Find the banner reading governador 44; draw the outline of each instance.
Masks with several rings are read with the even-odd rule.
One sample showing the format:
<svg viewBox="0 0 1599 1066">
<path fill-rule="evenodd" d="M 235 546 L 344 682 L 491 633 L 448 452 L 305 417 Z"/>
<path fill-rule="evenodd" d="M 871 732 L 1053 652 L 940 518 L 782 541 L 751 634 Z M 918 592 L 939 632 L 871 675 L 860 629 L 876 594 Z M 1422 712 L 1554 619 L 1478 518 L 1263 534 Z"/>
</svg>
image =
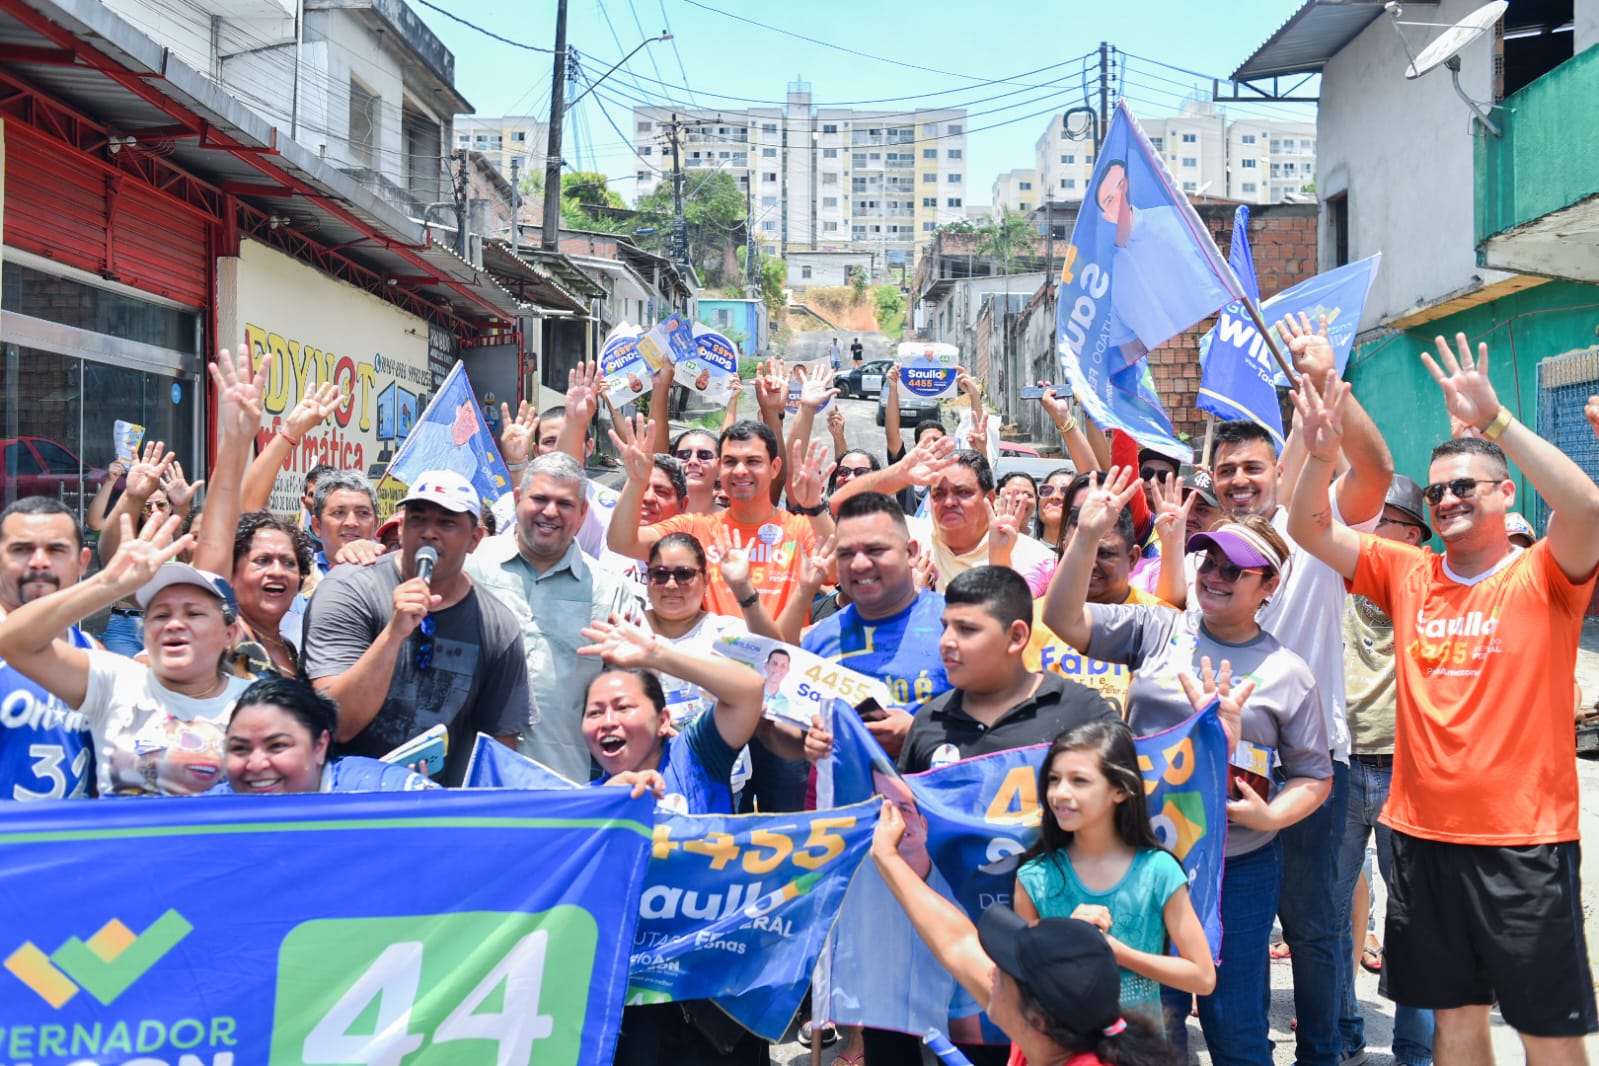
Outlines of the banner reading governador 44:
<svg viewBox="0 0 1599 1066">
<path fill-rule="evenodd" d="M 652 805 L 617 788 L 568 792 L 328 795 L 12 805 L 0 834 L 0 894 L 10 915 L 0 936 L 0 1064 L 42 1066 L 209 1066 L 355 1064 L 399 1066 L 600 1066 L 611 1061 L 622 1008 L 638 897 L 652 836 Z"/>
</svg>

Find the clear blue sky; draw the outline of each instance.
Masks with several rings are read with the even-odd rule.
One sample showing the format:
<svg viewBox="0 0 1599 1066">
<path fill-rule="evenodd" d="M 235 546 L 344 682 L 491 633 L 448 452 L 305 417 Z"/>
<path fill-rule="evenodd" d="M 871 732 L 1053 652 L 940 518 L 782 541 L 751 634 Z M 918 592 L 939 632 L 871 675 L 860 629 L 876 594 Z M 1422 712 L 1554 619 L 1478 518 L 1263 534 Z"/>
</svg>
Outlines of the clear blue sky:
<svg viewBox="0 0 1599 1066">
<path fill-rule="evenodd" d="M 623 134 L 630 135 L 632 102 L 676 104 L 696 113 L 782 102 L 789 80 L 805 79 L 817 104 L 911 97 L 882 107 L 967 106 L 968 180 L 973 202 L 986 201 L 996 173 L 1033 164 L 1033 145 L 1051 115 L 1084 102 L 1083 72 L 1092 93 L 1097 82 L 1097 54 L 1084 66 L 1074 58 L 1095 51 L 1102 39 L 1131 54 L 1118 69 L 1122 93 L 1140 115 L 1174 114 L 1185 96 L 1210 90 L 1210 83 L 1158 63 L 1225 78 L 1300 6 L 1300 0 L 1124 0 L 1114 3 L 935 0 L 891 4 L 862 0 L 812 0 L 790 5 L 711 0 L 569 0 L 568 42 L 594 78 L 645 38 L 670 27 L 674 41 L 649 45 L 581 102 L 566 124 L 566 159 L 613 175 L 615 189 L 631 202 L 634 165 Z M 548 114 L 552 57 L 500 43 L 417 3 L 415 10 L 456 54 L 456 84 L 480 115 Z M 453 13 L 509 39 L 549 49 L 554 41 L 555 0 L 434 0 Z M 1303 106 L 1229 104 L 1229 114 L 1300 119 L 1310 116 Z M 730 13 L 827 43 L 814 43 L 739 21 Z M 828 44 L 871 54 L 872 59 L 841 51 Z"/>
</svg>

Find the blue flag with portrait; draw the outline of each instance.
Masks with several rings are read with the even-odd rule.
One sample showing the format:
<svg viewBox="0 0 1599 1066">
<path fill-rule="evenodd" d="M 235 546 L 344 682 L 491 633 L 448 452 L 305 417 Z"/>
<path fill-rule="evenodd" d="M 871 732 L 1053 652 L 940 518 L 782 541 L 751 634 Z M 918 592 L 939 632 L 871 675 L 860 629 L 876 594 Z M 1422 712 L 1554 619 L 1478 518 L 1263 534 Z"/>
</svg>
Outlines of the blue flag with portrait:
<svg viewBox="0 0 1599 1066">
<path fill-rule="evenodd" d="M 0 831 L 0 895 L 10 915 L 0 935 L 0 1060 L 45 1066 L 73 1063 L 413 1063 L 419 1066 L 493 1066 L 506 1063 L 607 1066 L 613 1058 L 654 818 L 651 803 L 617 788 L 560 793 L 430 792 L 162 799 L 139 802 L 10 804 Z"/>
<path fill-rule="evenodd" d="M 1281 413 L 1274 380 L 1276 369 L 1271 353 L 1261 341 L 1245 301 L 1259 302 L 1259 293 L 1248 235 L 1249 208 L 1242 204 L 1235 211 L 1229 262 L 1243 287 L 1246 299 L 1233 301 L 1221 310 L 1217 324 L 1200 339 L 1201 381 L 1195 406 L 1225 420 L 1250 420 L 1271 433 L 1279 452 L 1285 444 Z"/>
<path fill-rule="evenodd" d="M 1307 314 L 1313 329 L 1322 315 L 1327 318 L 1328 339 L 1333 348 L 1338 375 L 1342 378 L 1363 315 L 1364 305 L 1380 265 L 1381 252 L 1364 259 L 1318 274 L 1276 294 L 1263 302 L 1261 308 L 1263 319 L 1276 335 L 1276 323 L 1285 315 Z M 1288 387 L 1289 383 L 1282 371 L 1273 365 L 1277 387 Z M 1277 334 L 1278 346 L 1286 351 L 1286 340 Z"/>
<path fill-rule="evenodd" d="M 1244 292 L 1187 198 L 1180 193 L 1127 106 L 1120 101 L 1105 135 L 1090 183 L 1092 197 L 1076 219 L 1057 291 L 1057 348 L 1063 371 L 1087 414 L 1103 429 L 1120 428 L 1144 445 L 1187 458 L 1192 451 L 1178 439 L 1155 393 L 1145 360 L 1146 354 Z"/>
<path fill-rule="evenodd" d="M 426 472 L 448 470 L 471 480 L 485 506 L 492 509 L 502 529 L 514 518 L 515 504 L 510 474 L 484 418 L 462 363 L 457 362 L 389 463 L 386 476 L 408 487 Z"/>
</svg>

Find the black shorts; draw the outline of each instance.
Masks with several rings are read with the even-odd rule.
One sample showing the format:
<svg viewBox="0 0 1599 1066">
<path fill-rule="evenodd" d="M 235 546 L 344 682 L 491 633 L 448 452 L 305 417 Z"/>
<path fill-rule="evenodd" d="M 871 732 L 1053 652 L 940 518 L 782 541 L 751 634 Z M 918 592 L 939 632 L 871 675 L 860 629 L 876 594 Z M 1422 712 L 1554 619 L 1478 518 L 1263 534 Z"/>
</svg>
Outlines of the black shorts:
<svg viewBox="0 0 1599 1066">
<path fill-rule="evenodd" d="M 1580 849 L 1577 842 L 1516 846 L 1477 846 L 1433 841 L 1395 832 L 1381 984 L 1382 995 L 1415 1008 L 1442 1010 L 1498 1002 L 1504 1021 L 1522 1034 L 1538 1037 L 1572 1037 L 1599 1031 L 1584 933 L 1579 881 Z"/>
</svg>

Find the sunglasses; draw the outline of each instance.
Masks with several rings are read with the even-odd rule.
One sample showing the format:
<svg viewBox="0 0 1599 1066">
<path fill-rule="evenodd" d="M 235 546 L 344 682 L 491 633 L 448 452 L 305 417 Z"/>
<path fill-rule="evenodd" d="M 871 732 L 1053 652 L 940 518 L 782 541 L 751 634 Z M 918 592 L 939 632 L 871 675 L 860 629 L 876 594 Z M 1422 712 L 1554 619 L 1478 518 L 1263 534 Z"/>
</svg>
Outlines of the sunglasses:
<svg viewBox="0 0 1599 1066">
<path fill-rule="evenodd" d="M 1058 493 L 1064 495 L 1066 487 L 1047 483 L 1042 485 L 1038 486 L 1037 493 L 1040 498 L 1047 498 L 1055 495 Z"/>
<path fill-rule="evenodd" d="M 664 587 L 674 580 L 679 586 L 685 586 L 703 573 L 702 569 L 686 567 L 676 567 L 657 566 L 648 568 L 648 577 L 651 584 Z"/>
<path fill-rule="evenodd" d="M 852 478 L 857 477 L 861 477 L 873 472 L 871 466 L 861 466 L 857 467 L 847 466 L 839 466 L 836 470 L 836 475 L 846 475 Z"/>
<path fill-rule="evenodd" d="M 685 462 L 696 459 L 702 462 L 709 462 L 717 459 L 717 453 L 709 449 L 680 449 L 674 453 L 674 457 L 680 461 Z"/>
<path fill-rule="evenodd" d="M 435 625 L 434 618 L 429 614 L 424 616 L 418 630 L 420 635 L 416 649 L 415 658 L 415 665 L 418 671 L 426 671 L 431 669 L 433 664 Z"/>
<path fill-rule="evenodd" d="M 1446 491 L 1452 493 L 1457 499 L 1464 500 L 1475 497 L 1477 485 L 1498 485 L 1501 481 L 1492 479 L 1457 478 L 1450 481 L 1430 484 L 1421 491 L 1428 502 L 1435 506 L 1441 503 Z"/>
<path fill-rule="evenodd" d="M 1214 572 L 1224 581 L 1230 583 L 1236 582 L 1245 573 L 1262 574 L 1261 568 L 1242 568 L 1229 561 L 1219 560 L 1208 554 L 1199 562 L 1198 569 L 1199 574 L 1208 574 Z"/>
</svg>

